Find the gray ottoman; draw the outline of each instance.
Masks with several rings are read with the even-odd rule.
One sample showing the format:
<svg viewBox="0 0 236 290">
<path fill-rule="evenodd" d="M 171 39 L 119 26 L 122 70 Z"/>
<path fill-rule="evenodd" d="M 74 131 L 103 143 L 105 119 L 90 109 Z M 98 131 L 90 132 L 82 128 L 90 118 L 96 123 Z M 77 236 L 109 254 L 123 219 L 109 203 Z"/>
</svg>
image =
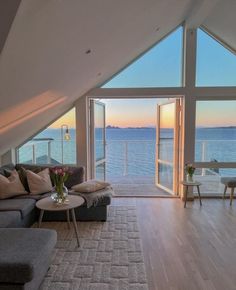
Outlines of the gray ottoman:
<svg viewBox="0 0 236 290">
<path fill-rule="evenodd" d="M 57 240 L 57 235 L 54 230 L 42 229 L 6 228 L 8 229 L 0 229 L 0 289 L 5 290 L 37 290 L 39 287 L 44 277 L 48 270 L 52 253 Z"/>
<path fill-rule="evenodd" d="M 224 198 L 225 198 L 226 192 L 228 187 L 231 188 L 230 197 L 230 205 L 232 205 L 232 203 L 234 196 L 234 190 L 236 186 L 236 177 L 222 177 L 221 180 L 221 184 L 222 182 L 225 186 L 223 197 Z"/>
</svg>

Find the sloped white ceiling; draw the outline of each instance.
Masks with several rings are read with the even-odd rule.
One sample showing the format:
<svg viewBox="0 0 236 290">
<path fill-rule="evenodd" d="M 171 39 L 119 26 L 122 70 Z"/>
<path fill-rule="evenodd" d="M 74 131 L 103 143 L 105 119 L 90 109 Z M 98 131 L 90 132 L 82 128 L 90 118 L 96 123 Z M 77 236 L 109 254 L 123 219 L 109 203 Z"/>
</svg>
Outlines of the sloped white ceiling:
<svg viewBox="0 0 236 290">
<path fill-rule="evenodd" d="M 0 56 L 0 156 L 10 148 L 18 145 L 44 127 L 72 106 L 75 100 L 110 77 L 148 48 L 188 18 L 196 7 L 212 0 L 96 0 L 22 0 L 13 23 L 4 47 Z M 206 26 L 213 23 L 205 21 Z M 89 49 L 91 53 L 86 53 Z"/>
<path fill-rule="evenodd" d="M 182 22 L 191 6 L 192 0 L 101 0 L 97 1 L 91 0 L 33 0 L 22 0 L 0 58 L 0 115 L 9 117 L 6 123 L 0 123 L 0 154 L 19 144 L 53 120 L 73 104 L 74 100 L 108 78 L 146 49 Z M 41 98 L 45 99 L 43 107 L 39 105 Z M 36 102 L 33 111 L 32 100 Z M 20 112 L 23 104 L 24 114 Z M 91 53 L 85 54 L 88 49 Z"/>
<path fill-rule="evenodd" d="M 219 1 L 203 23 L 203 24 L 208 30 L 225 43 L 236 52 L 236 1 L 234 0 L 221 0 L 223 1 Z"/>
</svg>

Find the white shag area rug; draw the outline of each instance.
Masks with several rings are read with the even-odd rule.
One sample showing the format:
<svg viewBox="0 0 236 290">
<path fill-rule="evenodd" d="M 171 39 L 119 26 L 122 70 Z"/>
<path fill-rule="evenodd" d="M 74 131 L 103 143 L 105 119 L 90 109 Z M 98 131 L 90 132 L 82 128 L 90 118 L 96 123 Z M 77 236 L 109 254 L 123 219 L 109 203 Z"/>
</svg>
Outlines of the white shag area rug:
<svg viewBox="0 0 236 290">
<path fill-rule="evenodd" d="M 78 222 L 79 235 L 80 239 L 80 248 L 78 248 L 72 222 L 69 230 L 66 222 L 48 222 L 42 223 L 42 227 L 55 229 L 58 234 L 58 241 L 54 253 L 50 269 L 41 286 L 40 290 L 117 290 L 148 290 L 148 286 L 147 281 L 140 237 L 135 207 L 117 206 L 110 206 L 107 222 Z"/>
</svg>

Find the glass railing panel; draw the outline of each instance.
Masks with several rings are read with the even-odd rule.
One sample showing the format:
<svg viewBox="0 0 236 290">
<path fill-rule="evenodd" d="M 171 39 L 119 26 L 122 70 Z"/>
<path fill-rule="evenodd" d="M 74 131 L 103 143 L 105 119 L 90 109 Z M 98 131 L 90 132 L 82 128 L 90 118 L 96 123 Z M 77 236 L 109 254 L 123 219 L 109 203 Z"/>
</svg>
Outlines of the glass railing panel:
<svg viewBox="0 0 236 290">
<path fill-rule="evenodd" d="M 236 160 L 236 140 L 198 140 L 196 141 L 195 150 L 195 161 L 198 162 L 209 162 L 213 161 L 218 162 L 235 162 Z"/>
<path fill-rule="evenodd" d="M 161 160 L 170 161 L 168 162 L 173 162 L 173 149 L 174 144 L 173 139 L 160 139 L 159 148 L 159 159 Z"/>
<path fill-rule="evenodd" d="M 106 151 L 107 152 L 106 159 L 106 166 L 107 177 L 128 176 L 155 176 L 155 140 L 146 141 L 142 140 L 107 140 L 107 144 Z"/>
<path fill-rule="evenodd" d="M 163 186 L 171 190 L 173 190 L 173 166 L 171 165 L 160 163 L 159 164 L 158 169 L 159 183 Z"/>
<path fill-rule="evenodd" d="M 18 162 L 21 163 L 49 164 L 62 164 L 62 153 L 63 151 L 63 164 L 76 164 L 76 143 L 75 139 L 72 139 L 68 141 L 63 141 L 63 145 L 61 140 L 53 140 L 49 141 L 45 140 L 45 142 L 42 141 L 38 142 L 33 140 L 28 142 L 22 146 L 18 150 Z M 62 150 L 62 146 L 63 146 L 63 150 Z"/>
<path fill-rule="evenodd" d="M 96 179 L 101 180 L 105 180 L 105 162 L 103 162 L 101 163 L 96 165 L 95 171 L 95 175 Z"/>
<path fill-rule="evenodd" d="M 49 162 L 48 149 L 48 143 L 46 142 L 37 142 L 35 144 L 34 142 L 35 154 L 36 161 L 35 159 L 36 164 L 46 164 L 51 162 Z"/>
<path fill-rule="evenodd" d="M 33 149 L 32 145 L 28 144 L 25 145 L 19 148 L 17 153 L 18 155 L 18 161 L 19 163 L 23 163 L 32 164 L 33 162 Z"/>
</svg>

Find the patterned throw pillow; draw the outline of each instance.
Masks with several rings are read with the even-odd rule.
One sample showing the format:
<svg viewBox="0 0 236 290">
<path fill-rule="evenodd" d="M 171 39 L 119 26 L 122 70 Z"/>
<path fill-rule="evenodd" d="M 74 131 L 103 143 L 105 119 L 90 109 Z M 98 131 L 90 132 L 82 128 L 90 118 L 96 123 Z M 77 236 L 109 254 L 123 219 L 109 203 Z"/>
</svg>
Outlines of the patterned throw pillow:
<svg viewBox="0 0 236 290">
<path fill-rule="evenodd" d="M 90 181 L 83 182 L 83 183 L 72 186 L 72 189 L 77 192 L 86 193 L 96 192 L 97 191 L 105 188 L 111 184 L 103 181 L 95 180 L 88 180 Z"/>
<path fill-rule="evenodd" d="M 2 175 L 0 175 L 0 199 L 5 199 L 16 196 L 21 195 L 28 194 L 21 182 L 17 171 L 15 170 L 13 170 L 10 174 L 9 178 Z"/>
<path fill-rule="evenodd" d="M 31 194 L 35 195 L 44 193 L 49 192 L 52 190 L 52 183 L 50 177 L 49 168 L 47 168 L 37 173 L 35 173 L 30 170 L 26 170 L 27 180 L 30 192 L 30 194 Z"/>
</svg>

